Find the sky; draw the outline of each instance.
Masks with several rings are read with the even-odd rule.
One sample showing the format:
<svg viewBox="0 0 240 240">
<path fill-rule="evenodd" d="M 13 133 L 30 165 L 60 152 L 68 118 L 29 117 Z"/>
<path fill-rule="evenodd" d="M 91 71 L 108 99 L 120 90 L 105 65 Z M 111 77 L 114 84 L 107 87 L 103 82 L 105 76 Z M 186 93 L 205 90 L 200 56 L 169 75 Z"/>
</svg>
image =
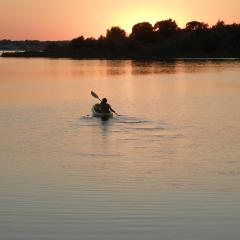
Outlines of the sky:
<svg viewBox="0 0 240 240">
<path fill-rule="evenodd" d="M 0 39 L 23 40 L 30 40 L 34 39 L 43 40 L 69 40 L 82 35 L 86 37 L 92 37 L 97 38 L 101 35 L 106 36 L 106 30 L 114 26 L 118 26 L 130 33 L 133 25 L 139 22 L 147 21 L 153 24 L 158 21 L 171 18 L 175 20 L 180 27 L 184 27 L 187 22 L 194 20 L 208 23 L 213 26 L 219 19 L 224 21 L 229 24 L 235 22 L 240 24 L 240 16 L 239 12 L 240 6 L 240 0 L 144 0 L 123 0 L 119 1 L 113 0 L 0 0 Z"/>
</svg>

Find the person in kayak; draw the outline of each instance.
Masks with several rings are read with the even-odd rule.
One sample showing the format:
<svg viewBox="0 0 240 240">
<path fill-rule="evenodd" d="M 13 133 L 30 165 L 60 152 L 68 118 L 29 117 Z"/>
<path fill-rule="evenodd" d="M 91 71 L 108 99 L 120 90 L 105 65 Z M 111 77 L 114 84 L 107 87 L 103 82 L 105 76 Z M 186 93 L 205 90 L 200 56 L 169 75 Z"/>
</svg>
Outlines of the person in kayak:
<svg viewBox="0 0 240 240">
<path fill-rule="evenodd" d="M 111 112 L 116 113 L 115 110 L 114 111 L 108 103 L 107 104 L 107 99 L 105 98 L 103 98 L 100 104 L 100 108 L 102 113 L 110 113 Z"/>
</svg>

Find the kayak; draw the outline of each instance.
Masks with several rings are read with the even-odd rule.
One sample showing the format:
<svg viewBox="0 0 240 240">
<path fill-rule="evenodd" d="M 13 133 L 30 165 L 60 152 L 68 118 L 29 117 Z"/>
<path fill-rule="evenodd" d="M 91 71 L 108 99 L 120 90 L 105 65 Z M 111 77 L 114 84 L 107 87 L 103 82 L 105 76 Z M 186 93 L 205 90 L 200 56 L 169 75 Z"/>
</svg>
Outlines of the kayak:
<svg viewBox="0 0 240 240">
<path fill-rule="evenodd" d="M 112 118 L 113 117 L 113 113 L 112 112 L 106 113 L 101 112 L 100 105 L 101 104 L 96 104 L 92 107 L 92 111 L 93 117 L 109 118 Z"/>
</svg>

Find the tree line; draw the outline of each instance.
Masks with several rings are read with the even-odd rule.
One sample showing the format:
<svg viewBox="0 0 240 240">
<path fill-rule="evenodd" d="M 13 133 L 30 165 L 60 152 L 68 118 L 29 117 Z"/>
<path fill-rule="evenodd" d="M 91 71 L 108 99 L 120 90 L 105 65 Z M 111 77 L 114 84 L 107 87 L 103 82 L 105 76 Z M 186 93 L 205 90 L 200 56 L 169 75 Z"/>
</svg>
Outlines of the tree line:
<svg viewBox="0 0 240 240">
<path fill-rule="evenodd" d="M 214 25 L 210 27 L 207 23 L 196 21 L 189 21 L 184 28 L 180 28 L 174 19 L 169 19 L 156 22 L 153 26 L 150 22 L 143 22 L 135 24 L 132 28 L 132 31 L 128 36 L 125 30 L 117 26 L 112 27 L 108 29 L 105 36 L 101 36 L 97 39 L 93 38 L 86 38 L 82 36 L 75 38 L 68 42 L 50 42 L 41 54 L 50 57 L 94 58 L 128 58 L 132 59 L 137 58 L 166 58 L 189 57 L 240 57 L 240 24 L 235 23 L 231 24 L 226 24 L 220 20 Z M 36 57 L 39 54 L 35 53 Z"/>
</svg>

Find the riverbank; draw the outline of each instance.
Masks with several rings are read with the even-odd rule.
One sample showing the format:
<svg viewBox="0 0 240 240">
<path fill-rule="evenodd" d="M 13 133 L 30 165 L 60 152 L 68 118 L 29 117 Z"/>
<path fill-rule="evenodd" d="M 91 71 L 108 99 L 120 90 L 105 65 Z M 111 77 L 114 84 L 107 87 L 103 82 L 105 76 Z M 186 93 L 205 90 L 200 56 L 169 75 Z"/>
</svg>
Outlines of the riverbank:
<svg viewBox="0 0 240 240">
<path fill-rule="evenodd" d="M 237 54 L 228 54 L 224 55 L 220 54 L 212 55 L 214 54 L 202 54 L 198 53 L 192 54 L 175 54 L 177 55 L 171 54 L 167 55 L 161 54 L 163 55 L 145 54 L 146 55 L 140 54 L 98 54 L 100 53 L 92 54 L 82 54 L 82 55 L 75 53 L 61 53 L 59 54 L 46 52 L 32 51 L 24 51 L 20 52 L 3 52 L 1 57 L 10 58 L 47 58 L 60 59 L 64 58 L 71 59 L 89 59 L 112 60 L 239 60 L 240 56 Z"/>
</svg>

